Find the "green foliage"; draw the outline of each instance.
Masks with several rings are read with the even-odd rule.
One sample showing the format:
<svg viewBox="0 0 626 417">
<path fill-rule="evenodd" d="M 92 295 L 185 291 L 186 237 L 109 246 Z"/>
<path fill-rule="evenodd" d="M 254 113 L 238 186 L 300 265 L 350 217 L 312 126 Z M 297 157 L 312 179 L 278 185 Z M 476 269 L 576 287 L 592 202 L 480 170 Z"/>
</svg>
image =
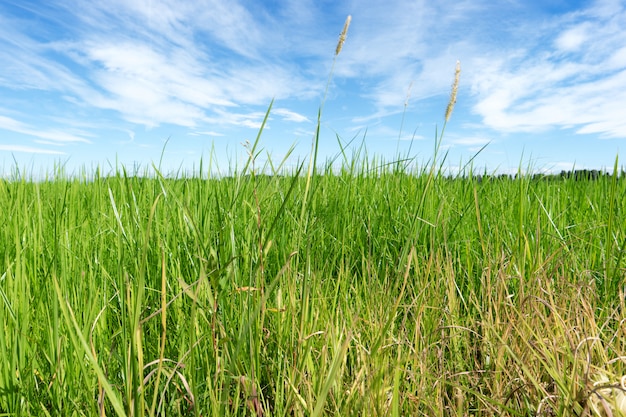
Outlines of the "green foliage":
<svg viewBox="0 0 626 417">
<path fill-rule="evenodd" d="M 232 177 L 202 179 L 128 176 L 123 170 L 114 176 L 76 179 L 58 174 L 54 180 L 37 182 L 20 179 L 0 182 L 0 260 L 0 357 L 0 414 L 5 415 L 442 415 L 579 415 L 592 412 L 590 399 L 624 374 L 625 336 L 622 323 L 624 317 L 623 256 L 626 182 L 614 175 L 594 180 L 506 178 L 479 181 L 473 176 L 450 178 L 430 169 L 409 173 L 378 161 L 351 161 L 334 175 L 330 168 L 317 173 L 313 184 L 300 165 L 291 175 L 258 175 L 269 167 L 255 167 L 253 152 L 246 171 Z"/>
</svg>

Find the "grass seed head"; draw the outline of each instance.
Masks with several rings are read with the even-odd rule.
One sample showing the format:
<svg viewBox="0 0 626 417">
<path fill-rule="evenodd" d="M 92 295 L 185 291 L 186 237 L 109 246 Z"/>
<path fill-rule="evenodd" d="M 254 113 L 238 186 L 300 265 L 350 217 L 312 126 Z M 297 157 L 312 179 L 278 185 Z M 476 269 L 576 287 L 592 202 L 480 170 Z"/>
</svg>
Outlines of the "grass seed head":
<svg viewBox="0 0 626 417">
<path fill-rule="evenodd" d="M 450 96 L 450 99 L 447 106 L 445 114 L 445 121 L 448 122 L 449 120 L 455 105 L 457 97 L 459 81 L 460 79 L 460 74 L 461 70 L 460 61 L 457 61 L 455 71 L 455 75 Z"/>
<path fill-rule="evenodd" d="M 351 20 L 351 15 L 348 15 L 344 24 L 344 26 L 339 38 L 338 43 L 336 49 L 335 55 L 337 55 L 341 52 L 344 42 L 345 42 L 348 30 Z"/>
</svg>

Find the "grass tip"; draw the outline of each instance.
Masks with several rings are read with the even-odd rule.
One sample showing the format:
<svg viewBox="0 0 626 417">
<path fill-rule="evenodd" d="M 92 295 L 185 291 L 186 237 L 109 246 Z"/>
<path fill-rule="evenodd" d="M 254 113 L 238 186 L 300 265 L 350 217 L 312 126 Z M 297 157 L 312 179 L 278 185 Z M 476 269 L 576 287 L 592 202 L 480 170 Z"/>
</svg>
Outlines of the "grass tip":
<svg viewBox="0 0 626 417">
<path fill-rule="evenodd" d="M 343 47 L 343 45 L 346 39 L 349 26 L 351 22 L 351 15 L 348 15 L 344 24 L 343 29 L 340 35 L 336 49 L 335 54 L 335 56 L 339 55 Z"/>
<path fill-rule="evenodd" d="M 448 122 L 451 116 L 453 110 L 456 103 L 459 83 L 460 78 L 461 68 L 460 61 L 457 60 L 455 71 L 454 81 L 453 83 L 449 101 L 446 109 L 445 116 L 445 121 Z"/>
</svg>

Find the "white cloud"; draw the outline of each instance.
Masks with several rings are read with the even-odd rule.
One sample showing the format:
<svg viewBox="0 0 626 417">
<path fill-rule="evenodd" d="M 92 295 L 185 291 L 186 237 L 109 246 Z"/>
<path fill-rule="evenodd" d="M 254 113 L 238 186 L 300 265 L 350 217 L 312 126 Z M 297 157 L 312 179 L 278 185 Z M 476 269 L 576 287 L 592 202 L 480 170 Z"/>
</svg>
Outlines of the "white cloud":
<svg viewBox="0 0 626 417">
<path fill-rule="evenodd" d="M 228 111 L 216 110 L 216 116 L 213 116 L 206 119 L 208 124 L 223 125 L 230 125 L 255 129 L 259 129 L 266 114 L 265 112 L 261 112 L 237 113 Z"/>
<path fill-rule="evenodd" d="M 21 62 L 19 72 L 29 75 L 23 77 L 21 88 L 32 88 L 34 79 L 38 88 L 65 92 L 68 100 L 118 112 L 126 120 L 152 127 L 162 123 L 171 123 L 189 127 L 197 126 L 229 111 L 226 107 L 269 104 L 272 98 L 290 98 L 309 99 L 319 95 L 323 87 L 338 35 L 346 13 L 338 15 L 336 27 L 331 26 L 315 2 L 285 1 L 285 11 L 267 10 L 262 6 L 216 0 L 207 0 L 183 4 L 166 0 L 109 0 L 102 3 L 79 1 L 66 10 L 70 15 L 63 38 L 42 45 L 13 27 L 32 59 Z M 336 77 L 364 77 L 365 98 L 374 102 L 378 115 L 401 111 L 408 86 L 415 79 L 414 98 L 419 100 L 448 89 L 457 55 L 450 53 L 431 55 L 436 46 L 425 40 L 463 18 L 464 14 L 481 7 L 481 3 L 468 1 L 457 3 L 439 18 L 438 6 L 401 1 L 389 3 L 372 1 L 367 6 L 348 11 L 355 15 L 346 46 L 339 58 Z M 62 65 L 45 56 L 50 52 L 71 60 Z M 295 62 L 292 58 L 304 58 L 305 62 Z"/>
<path fill-rule="evenodd" d="M 37 148 L 28 146 L 16 145 L 0 145 L 0 150 L 10 152 L 30 153 L 39 154 L 61 155 L 65 155 L 65 152 L 50 150 L 41 148 Z"/>
<path fill-rule="evenodd" d="M 592 8 L 585 13 L 586 22 L 559 30 L 558 21 L 552 22 L 554 32 L 546 32 L 555 39 L 554 49 L 536 50 L 541 45 L 531 44 L 525 49 L 519 49 L 504 57 L 484 58 L 473 63 L 483 69 L 472 75 L 472 87 L 476 100 L 474 110 L 488 127 L 501 131 L 523 131 L 534 132 L 557 128 L 574 128 L 577 133 L 595 133 L 607 137 L 626 137 L 626 123 L 621 112 L 626 99 L 626 52 L 623 46 L 626 42 L 626 34 L 616 22 L 626 20 L 626 12 L 621 8 L 612 14 L 597 17 Z M 575 19 L 581 19 L 579 12 Z"/>
<path fill-rule="evenodd" d="M 295 112 L 289 110 L 284 108 L 276 108 L 271 110 L 271 114 L 281 116 L 284 120 L 299 123 L 306 122 L 310 122 L 309 118 L 305 116 Z"/>
<path fill-rule="evenodd" d="M 218 137 L 222 137 L 226 136 L 222 133 L 217 132 L 213 131 L 198 131 L 196 132 L 190 132 L 189 135 L 192 136 L 203 136 Z"/>
<path fill-rule="evenodd" d="M 27 135 L 46 140 L 52 141 L 57 144 L 75 142 L 90 143 L 90 141 L 82 137 L 63 132 L 64 131 L 52 129 L 43 130 L 30 126 L 12 118 L 0 116 L 0 129 L 11 131 L 22 134 Z"/>
<path fill-rule="evenodd" d="M 589 39 L 589 35 L 590 25 L 586 23 L 583 23 L 568 29 L 559 35 L 555 41 L 555 45 L 558 50 L 566 51 L 574 51 L 579 50 L 584 43 Z"/>
<path fill-rule="evenodd" d="M 469 146 L 482 146 L 487 144 L 491 142 L 491 139 L 481 136 L 465 136 L 453 139 L 452 138 L 451 142 L 456 145 Z"/>
<path fill-rule="evenodd" d="M 152 127 L 166 123 L 190 127 L 198 126 L 240 104 L 268 105 L 273 98 L 313 97 L 318 87 L 297 64 L 284 59 L 285 48 L 293 48 L 293 43 L 283 43 L 289 36 L 276 28 L 289 29 L 289 21 L 280 21 L 260 7 L 218 0 L 207 0 L 183 4 L 166 0 L 110 0 L 105 2 L 78 1 L 69 6 L 57 3 L 40 12 L 41 19 L 66 23 L 66 32 L 58 32 L 59 38 L 44 43 L 30 37 L 24 27 L 14 22 L 0 27 L 0 44 L 10 46 L 0 48 L 0 57 L 4 64 L 0 72 L 0 85 L 13 89 L 33 89 L 62 92 L 68 102 L 118 112 L 127 121 Z M 306 55 L 312 50 L 304 42 L 299 45 Z M 292 9 L 301 8 L 301 14 L 306 14 L 302 5 L 293 5 Z"/>
</svg>

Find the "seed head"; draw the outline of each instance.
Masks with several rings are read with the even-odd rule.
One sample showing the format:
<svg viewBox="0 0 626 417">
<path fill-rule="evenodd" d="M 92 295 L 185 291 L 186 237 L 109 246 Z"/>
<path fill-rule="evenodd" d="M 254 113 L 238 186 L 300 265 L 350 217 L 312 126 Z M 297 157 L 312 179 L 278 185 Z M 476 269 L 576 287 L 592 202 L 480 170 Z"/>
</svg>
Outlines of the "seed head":
<svg viewBox="0 0 626 417">
<path fill-rule="evenodd" d="M 455 71 L 455 75 L 450 96 L 450 99 L 447 106 L 445 114 L 445 121 L 448 122 L 454 108 L 456 102 L 460 77 L 461 70 L 460 61 L 457 61 Z"/>
<path fill-rule="evenodd" d="M 410 97 L 411 95 L 411 90 L 413 85 L 413 81 L 412 80 L 408 88 L 406 97 L 404 105 L 405 109 L 408 106 Z"/>
<path fill-rule="evenodd" d="M 340 35 L 336 49 L 335 55 L 337 56 L 341 51 L 344 43 L 345 42 L 348 30 L 351 20 L 351 15 L 348 15 L 346 21 L 345 21 L 343 29 Z"/>
</svg>

